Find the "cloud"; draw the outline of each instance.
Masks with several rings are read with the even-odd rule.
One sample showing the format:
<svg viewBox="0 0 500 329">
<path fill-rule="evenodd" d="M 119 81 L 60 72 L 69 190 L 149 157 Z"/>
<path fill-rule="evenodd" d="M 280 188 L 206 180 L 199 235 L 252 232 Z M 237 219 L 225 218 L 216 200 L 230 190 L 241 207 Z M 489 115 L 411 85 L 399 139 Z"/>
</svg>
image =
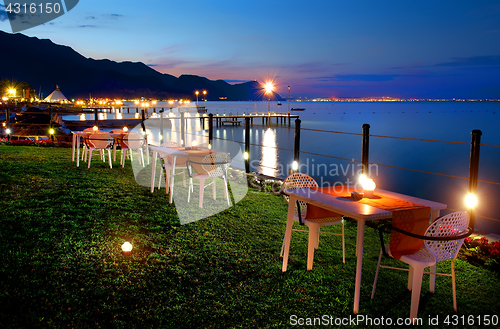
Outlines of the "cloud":
<svg viewBox="0 0 500 329">
<path fill-rule="evenodd" d="M 94 16 L 87 16 L 86 19 L 94 20 L 97 18 Z"/>
<path fill-rule="evenodd" d="M 83 25 L 79 25 L 78 27 L 83 28 L 95 28 L 98 26 L 87 24 Z"/>
<path fill-rule="evenodd" d="M 147 64 L 147 66 L 151 67 L 155 67 L 160 65 L 158 64 Z"/>
<path fill-rule="evenodd" d="M 324 76 L 309 78 L 307 79 L 315 80 L 324 81 L 322 82 L 331 81 L 343 81 L 341 82 L 355 81 L 376 82 L 389 81 L 393 80 L 397 77 L 400 77 L 404 75 L 399 75 L 395 74 L 395 75 L 382 74 L 378 75 L 374 74 L 343 74 L 339 75 L 329 76 Z"/>
<path fill-rule="evenodd" d="M 225 82 L 230 83 L 243 83 L 251 81 L 249 80 L 234 80 L 224 79 Z"/>
<path fill-rule="evenodd" d="M 112 13 L 114 14 L 108 14 L 103 16 L 109 17 L 115 19 L 121 18 L 125 16 L 121 15 L 122 14 L 116 14 Z"/>
<path fill-rule="evenodd" d="M 416 63 L 405 66 L 394 67 L 391 69 L 423 68 L 440 67 L 454 67 L 458 68 L 477 67 L 481 66 L 485 67 L 500 66 L 500 55 L 495 55 L 491 56 L 483 56 L 461 57 L 451 57 L 450 61 L 438 63 L 430 65 L 421 65 L 420 63 Z"/>
<path fill-rule="evenodd" d="M 458 57 L 454 57 L 450 59 L 452 60 L 448 62 L 438 63 L 428 67 L 440 67 L 444 66 L 451 67 L 460 67 L 483 66 L 500 66 L 500 54 L 495 56 L 482 56 L 464 57 L 465 58 Z"/>
</svg>

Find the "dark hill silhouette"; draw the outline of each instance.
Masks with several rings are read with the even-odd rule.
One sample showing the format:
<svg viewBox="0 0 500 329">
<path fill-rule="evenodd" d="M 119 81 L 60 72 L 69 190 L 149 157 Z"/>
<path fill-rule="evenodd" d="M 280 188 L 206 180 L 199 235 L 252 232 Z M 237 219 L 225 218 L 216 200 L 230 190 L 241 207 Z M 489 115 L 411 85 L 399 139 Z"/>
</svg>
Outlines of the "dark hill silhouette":
<svg viewBox="0 0 500 329">
<path fill-rule="evenodd" d="M 51 40 L 25 36 L 19 33 L 13 34 L 0 31 L 0 44 L 5 45 L 0 52 L 0 59 L 2 66 L 0 73 L 0 79 L 5 78 L 16 81 L 25 81 L 32 85 L 38 94 L 40 86 L 44 96 L 48 95 L 58 84 L 67 98 L 87 98 L 90 93 L 94 97 L 111 97 L 128 98 L 147 97 L 163 99 L 174 98 L 195 98 L 194 90 L 208 90 L 207 100 L 218 100 L 226 96 L 228 100 L 238 101 L 243 100 L 262 100 L 261 87 L 257 82 L 253 81 L 232 85 L 222 80 L 213 81 L 206 78 L 194 75 L 182 75 L 178 78 L 172 75 L 161 73 L 141 62 L 117 62 L 106 59 L 97 60 L 85 57 L 67 46 L 54 44 Z"/>
</svg>

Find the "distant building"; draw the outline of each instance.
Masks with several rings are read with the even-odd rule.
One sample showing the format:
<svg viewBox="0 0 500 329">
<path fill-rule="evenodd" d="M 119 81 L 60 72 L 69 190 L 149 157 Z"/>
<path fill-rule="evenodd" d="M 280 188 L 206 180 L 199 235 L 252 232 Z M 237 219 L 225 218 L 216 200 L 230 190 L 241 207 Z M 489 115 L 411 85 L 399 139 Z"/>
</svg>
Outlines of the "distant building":
<svg viewBox="0 0 500 329">
<path fill-rule="evenodd" d="M 69 101 L 60 90 L 58 86 L 56 84 L 56 89 L 49 95 L 44 99 L 44 102 L 59 103 L 69 103 Z"/>
</svg>

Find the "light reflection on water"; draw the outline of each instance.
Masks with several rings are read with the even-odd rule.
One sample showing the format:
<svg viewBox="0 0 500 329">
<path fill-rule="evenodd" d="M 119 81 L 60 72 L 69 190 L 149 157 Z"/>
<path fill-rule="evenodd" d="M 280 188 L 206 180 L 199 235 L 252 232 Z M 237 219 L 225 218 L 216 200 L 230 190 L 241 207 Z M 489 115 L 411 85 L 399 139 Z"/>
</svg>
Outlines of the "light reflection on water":
<svg viewBox="0 0 500 329">
<path fill-rule="evenodd" d="M 261 149 L 261 160 L 262 174 L 273 177 L 277 177 L 278 155 L 277 157 L 278 149 L 277 151 L 276 135 L 274 129 L 269 128 L 265 131 L 262 143 L 263 147 Z"/>
</svg>

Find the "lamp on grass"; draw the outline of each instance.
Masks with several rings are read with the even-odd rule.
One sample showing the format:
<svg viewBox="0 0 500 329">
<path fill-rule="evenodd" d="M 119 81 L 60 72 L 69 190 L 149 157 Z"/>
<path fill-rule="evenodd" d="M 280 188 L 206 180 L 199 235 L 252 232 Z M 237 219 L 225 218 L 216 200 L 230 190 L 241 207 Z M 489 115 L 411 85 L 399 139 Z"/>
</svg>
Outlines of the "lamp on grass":
<svg viewBox="0 0 500 329">
<path fill-rule="evenodd" d="M 126 242 L 122 244 L 121 249 L 122 247 L 122 251 L 124 255 L 130 255 L 131 251 L 133 247 L 131 243 L 127 241 Z"/>
</svg>

